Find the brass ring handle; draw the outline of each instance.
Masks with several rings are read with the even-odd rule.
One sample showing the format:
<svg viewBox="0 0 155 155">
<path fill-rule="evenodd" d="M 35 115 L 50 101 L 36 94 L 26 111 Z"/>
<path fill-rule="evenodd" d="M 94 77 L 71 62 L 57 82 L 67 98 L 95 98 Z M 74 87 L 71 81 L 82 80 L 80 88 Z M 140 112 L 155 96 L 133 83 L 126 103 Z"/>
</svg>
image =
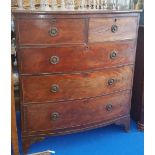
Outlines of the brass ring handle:
<svg viewBox="0 0 155 155">
<path fill-rule="evenodd" d="M 58 34 L 58 29 L 56 27 L 52 27 L 49 31 L 49 34 L 53 37 L 57 36 Z"/>
<path fill-rule="evenodd" d="M 109 78 L 108 83 L 109 86 L 114 84 L 115 80 L 114 79 L 110 79 Z"/>
<path fill-rule="evenodd" d="M 116 25 L 112 25 L 111 30 L 112 33 L 114 33 L 118 31 L 118 26 Z"/>
<path fill-rule="evenodd" d="M 110 54 L 110 58 L 113 59 L 117 57 L 117 52 L 116 51 L 112 51 Z"/>
<path fill-rule="evenodd" d="M 57 84 L 53 84 L 51 87 L 51 92 L 55 93 L 59 91 L 59 86 Z"/>
<path fill-rule="evenodd" d="M 56 121 L 59 117 L 60 116 L 58 112 L 53 112 L 51 115 L 51 119 L 52 121 Z"/>
<path fill-rule="evenodd" d="M 59 63 L 59 57 L 57 56 L 52 56 L 50 59 L 50 63 L 52 64 L 56 64 Z"/>
<path fill-rule="evenodd" d="M 112 111 L 113 106 L 111 105 L 113 104 L 108 104 L 106 107 L 107 112 L 108 111 Z"/>
</svg>

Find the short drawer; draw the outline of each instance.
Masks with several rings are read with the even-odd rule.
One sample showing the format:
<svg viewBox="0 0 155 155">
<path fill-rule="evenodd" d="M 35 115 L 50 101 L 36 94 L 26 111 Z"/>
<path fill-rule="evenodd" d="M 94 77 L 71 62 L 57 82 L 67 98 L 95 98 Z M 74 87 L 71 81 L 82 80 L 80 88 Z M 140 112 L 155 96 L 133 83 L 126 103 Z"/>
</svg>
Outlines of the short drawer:
<svg viewBox="0 0 155 155">
<path fill-rule="evenodd" d="M 22 45 L 33 45 L 55 44 L 60 44 L 77 43 L 81 43 L 85 42 L 85 33 L 84 35 L 85 27 L 85 20 L 83 19 L 22 19 L 18 21 L 18 26 L 19 40 L 19 44 Z"/>
<path fill-rule="evenodd" d="M 132 39 L 136 39 L 137 34 L 138 18 L 138 17 L 117 17 L 115 18 L 91 18 L 89 22 L 89 42 L 91 43 L 96 42 L 113 41 L 119 40 Z"/>
<path fill-rule="evenodd" d="M 26 124 L 27 125 L 23 128 L 29 133 L 33 132 L 32 133 L 44 131 L 65 130 L 65 129 L 74 127 L 79 126 L 83 126 L 87 127 L 90 124 L 94 124 L 95 122 L 97 123 L 111 120 L 129 113 L 130 105 L 130 93 L 127 91 L 121 93 L 110 95 L 99 97 L 81 100 L 70 101 L 58 103 L 35 104 L 32 104 L 24 106 L 24 116 L 25 116 L 24 120 L 24 124 Z"/>
<path fill-rule="evenodd" d="M 126 41 L 122 42 L 105 43 L 101 44 L 93 44 L 87 47 L 82 46 L 70 47 L 64 47 L 42 48 L 24 48 L 19 51 L 21 61 L 20 68 L 20 72 L 23 74 L 30 74 L 49 73 L 64 72 L 68 72 L 90 70 L 94 70 L 121 65 L 134 64 L 135 56 L 135 42 L 133 41 Z"/>
<path fill-rule="evenodd" d="M 79 99 L 93 97 L 111 93 L 122 90 L 131 89 L 132 83 L 133 70 L 133 66 L 131 65 L 132 66 L 128 66 L 111 69 L 106 69 L 102 71 L 97 71 L 80 73 L 68 74 L 47 75 L 41 76 L 21 76 L 22 89 L 23 95 L 23 102 L 43 102 L 52 101 L 50 102 L 69 100 Z"/>
</svg>

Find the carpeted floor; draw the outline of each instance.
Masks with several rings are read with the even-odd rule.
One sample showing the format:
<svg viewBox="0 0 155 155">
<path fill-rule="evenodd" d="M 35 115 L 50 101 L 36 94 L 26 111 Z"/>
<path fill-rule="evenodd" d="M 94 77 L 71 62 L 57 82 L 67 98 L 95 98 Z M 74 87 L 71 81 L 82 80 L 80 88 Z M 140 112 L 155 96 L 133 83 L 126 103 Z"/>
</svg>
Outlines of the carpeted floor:
<svg viewBox="0 0 155 155">
<path fill-rule="evenodd" d="M 48 137 L 43 141 L 35 143 L 31 145 L 28 151 L 29 154 L 49 150 L 55 151 L 55 155 L 143 155 L 144 153 L 144 133 L 137 130 L 136 125 L 136 124 L 133 120 L 131 123 L 131 131 L 128 133 L 124 132 L 124 130 L 119 126 L 112 125 L 105 127 L 92 130 L 80 133 L 73 134 L 62 136 Z M 22 152 L 21 138 L 20 135 L 21 131 L 19 127 L 20 125 L 20 113 L 17 113 L 18 131 L 19 135 L 20 155 L 23 155 Z"/>
</svg>

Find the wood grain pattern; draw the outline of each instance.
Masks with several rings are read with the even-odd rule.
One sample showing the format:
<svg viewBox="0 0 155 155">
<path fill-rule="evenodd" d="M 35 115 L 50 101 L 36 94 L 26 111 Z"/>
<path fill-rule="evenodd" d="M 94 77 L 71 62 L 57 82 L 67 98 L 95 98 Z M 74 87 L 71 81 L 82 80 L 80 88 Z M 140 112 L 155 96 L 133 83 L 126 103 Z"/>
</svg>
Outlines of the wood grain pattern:
<svg viewBox="0 0 155 155">
<path fill-rule="evenodd" d="M 27 151 L 27 150 L 32 143 L 42 140 L 48 136 L 59 135 L 69 134 L 79 132 L 86 131 L 91 129 L 100 128 L 108 125 L 113 124 L 119 125 L 125 129 L 125 131 L 129 131 L 130 127 L 130 116 L 129 114 L 127 115 L 121 116 L 110 120 L 98 122 L 87 124 L 79 126 L 75 126 L 70 128 L 53 130 L 50 132 L 51 131 L 36 132 L 34 133 L 32 132 L 28 134 L 23 133 L 22 138 L 23 147 L 25 154 Z"/>
<path fill-rule="evenodd" d="M 83 19 L 54 19 L 57 22 L 52 22 L 53 19 L 30 19 L 24 19 L 18 21 L 18 25 L 19 29 L 18 28 L 19 36 L 19 43 L 22 45 L 29 45 L 36 44 L 34 45 L 41 44 L 52 44 L 79 43 L 84 43 L 85 41 L 84 30 L 85 32 L 85 20 Z M 50 36 L 49 31 L 49 30 L 54 27 L 56 27 L 58 31 L 58 35 L 54 36 Z"/>
<path fill-rule="evenodd" d="M 111 124 L 123 125 L 127 131 L 130 127 L 130 105 L 133 76 L 137 31 L 138 29 L 139 11 L 135 10 L 117 11 L 112 10 L 108 11 L 101 10 L 91 11 L 51 11 L 47 12 L 43 11 L 33 11 L 28 10 L 24 11 L 12 11 L 15 17 L 18 60 L 18 65 L 20 73 L 20 78 L 22 130 L 23 148 L 25 153 L 29 146 L 38 137 L 42 138 L 48 135 L 54 135 L 72 133 L 99 127 Z M 56 27 L 58 30 L 58 35 L 51 37 L 48 32 L 51 27 Z M 58 56 L 60 61 L 56 65 L 50 64 L 49 59 L 53 56 Z M 55 121 L 50 119 L 53 112 L 59 112 L 59 117 Z M 55 84 L 59 87 L 58 91 L 52 93 L 51 86 Z M 111 32 L 112 25 L 118 25 L 118 31 L 114 33 Z M 110 54 L 115 49 L 117 56 L 113 59 L 110 58 Z M 110 103 L 112 106 L 112 111 L 107 111 L 105 107 Z M 109 80 L 114 79 L 113 85 L 108 85 Z M 56 21 L 52 22 L 53 18 Z"/>
<path fill-rule="evenodd" d="M 34 74 L 49 73 L 62 72 L 60 73 L 67 72 L 73 72 L 78 71 L 93 70 L 111 67 L 117 66 L 121 65 L 134 64 L 135 52 L 135 42 L 133 41 L 126 41 L 124 42 L 106 43 L 98 44 L 94 44 L 87 46 L 64 47 L 40 48 L 25 48 L 21 49 L 19 54 L 20 54 L 21 63 L 20 70 L 21 74 Z M 51 64 L 49 59 L 53 56 L 55 56 L 59 57 L 59 62 L 56 64 Z M 113 51 L 114 51 L 118 54 L 117 55 L 113 60 L 110 56 Z"/>
<path fill-rule="evenodd" d="M 136 38 L 136 34 L 137 28 L 138 18 L 136 17 L 116 17 L 114 18 L 90 18 L 89 27 L 89 42 L 92 43 L 96 42 L 113 41 L 129 39 L 134 39 Z M 111 29 L 112 25 L 117 25 L 118 29 L 117 32 L 113 33 L 112 34 Z"/>
<path fill-rule="evenodd" d="M 132 65 L 130 66 L 121 67 L 119 68 L 109 69 L 102 71 L 90 72 L 71 74 L 57 75 L 35 76 L 25 76 L 21 77 L 22 82 L 23 94 L 23 101 L 24 103 L 29 102 L 43 102 L 52 101 L 69 100 L 93 97 L 111 93 L 114 92 L 122 90 L 131 89 L 132 77 L 133 71 L 133 67 Z M 59 86 L 59 88 L 58 92 L 51 92 L 51 87 L 55 84 Z M 115 81 L 112 85 L 108 86 L 108 82 L 110 79 L 114 79 Z"/>
<path fill-rule="evenodd" d="M 108 95 L 109 96 L 100 97 L 89 99 L 82 100 L 70 101 L 59 103 L 36 104 L 33 104 L 26 106 L 26 117 L 27 131 L 30 132 L 35 132 L 49 130 L 54 130 L 64 128 L 62 129 L 68 128 L 73 126 L 77 126 L 85 124 L 90 124 L 90 123 L 103 121 L 130 113 L 129 112 L 130 94 L 127 90 L 127 92 L 123 92 L 118 94 Z M 52 119 L 51 121 L 51 114 L 55 112 L 58 112 L 60 116 L 57 120 L 53 121 Z M 106 107 L 109 104 L 113 105 L 112 106 L 112 110 L 110 111 L 107 110 Z"/>
</svg>

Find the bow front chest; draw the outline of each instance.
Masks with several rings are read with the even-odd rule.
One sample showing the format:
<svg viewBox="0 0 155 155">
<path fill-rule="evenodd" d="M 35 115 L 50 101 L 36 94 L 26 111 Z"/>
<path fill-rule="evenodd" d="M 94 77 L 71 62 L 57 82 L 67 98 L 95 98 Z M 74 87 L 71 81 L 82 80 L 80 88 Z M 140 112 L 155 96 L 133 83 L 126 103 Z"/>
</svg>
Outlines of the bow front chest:
<svg viewBox="0 0 155 155">
<path fill-rule="evenodd" d="M 129 11 L 123 12 L 115 11 L 111 12 L 95 11 L 44 12 L 22 11 L 14 11 L 13 14 L 15 18 L 18 64 L 20 79 L 20 92 L 23 147 L 25 151 L 33 141 L 43 138 L 48 135 L 54 135 L 70 133 L 103 126 L 114 123 L 120 125 L 124 125 L 125 129 L 129 131 L 130 121 L 130 106 L 131 98 L 136 46 L 137 34 L 139 19 L 139 13 L 135 11 Z"/>
</svg>

